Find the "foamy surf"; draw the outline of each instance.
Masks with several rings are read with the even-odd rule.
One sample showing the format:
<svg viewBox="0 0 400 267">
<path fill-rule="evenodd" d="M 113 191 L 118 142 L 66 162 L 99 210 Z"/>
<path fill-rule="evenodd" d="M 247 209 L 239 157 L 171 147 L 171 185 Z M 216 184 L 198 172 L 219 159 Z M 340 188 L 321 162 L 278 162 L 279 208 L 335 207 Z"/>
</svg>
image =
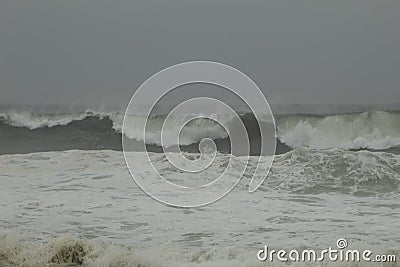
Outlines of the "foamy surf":
<svg viewBox="0 0 400 267">
<path fill-rule="evenodd" d="M 157 247 L 148 248 L 142 247 L 131 247 L 114 245 L 92 240 L 87 240 L 65 236 L 44 242 L 33 241 L 19 235 L 9 234 L 2 234 L 0 237 L 0 253 L 2 266 L 22 266 L 26 267 L 65 266 L 110 267 L 151 267 L 196 266 L 261 266 L 263 265 L 247 252 L 231 249 L 195 249 L 190 252 L 185 252 L 177 247 L 167 243 L 167 244 Z"/>
<path fill-rule="evenodd" d="M 259 190 L 252 194 L 247 191 L 248 181 L 259 157 L 250 157 L 249 173 L 245 173 L 243 183 L 224 198 L 209 206 L 195 209 L 182 209 L 169 207 L 153 200 L 137 187 L 129 175 L 121 152 L 101 150 L 95 151 L 82 151 L 44 152 L 19 155 L 0 155 L 0 178 L 2 182 L 0 189 L 0 226 L 3 233 L 0 242 L 0 256 L 10 266 L 62 266 L 66 264 L 81 264 L 85 266 L 253 266 L 271 266 L 257 260 L 256 253 L 265 244 L 275 248 L 309 247 L 318 249 L 333 246 L 339 237 L 348 238 L 350 245 L 368 247 L 376 251 L 397 250 L 399 240 L 398 197 L 400 186 L 400 156 L 394 154 L 381 152 L 334 150 L 314 150 L 302 147 L 276 157 L 271 172 Z M 191 177 L 173 170 L 163 154 L 149 153 L 158 169 L 166 178 L 178 183 L 189 182 Z M 229 155 L 219 153 L 215 166 L 208 169 L 207 175 L 193 177 L 195 181 L 217 175 L 226 165 Z M 321 266 L 362 266 L 356 264 L 326 263 Z M 145 153 L 132 152 L 139 163 L 144 159 Z M 237 165 L 246 160 L 241 157 L 233 157 Z M 307 262 L 290 266 L 310 266 Z M 286 266 L 275 261 L 272 266 Z M 9 232 L 24 233 L 22 237 Z"/>
</svg>

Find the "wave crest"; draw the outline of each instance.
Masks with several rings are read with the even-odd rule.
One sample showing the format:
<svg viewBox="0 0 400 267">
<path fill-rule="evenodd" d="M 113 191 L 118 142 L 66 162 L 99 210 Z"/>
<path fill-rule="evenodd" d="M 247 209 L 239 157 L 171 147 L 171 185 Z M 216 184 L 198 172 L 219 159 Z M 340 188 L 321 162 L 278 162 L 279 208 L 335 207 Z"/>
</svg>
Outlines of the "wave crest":
<svg viewBox="0 0 400 267">
<path fill-rule="evenodd" d="M 48 128 L 67 125 L 74 121 L 79 121 L 89 117 L 97 117 L 102 118 L 107 117 L 112 115 L 112 113 L 108 113 L 96 112 L 89 110 L 83 112 L 77 113 L 50 113 L 46 114 L 26 112 L 14 112 L 0 113 L 0 121 L 15 127 L 24 127 L 33 130 L 35 129 L 48 127 Z"/>
<path fill-rule="evenodd" d="M 376 111 L 370 111 L 362 113 L 325 116 L 300 115 L 284 116 L 278 119 L 278 131 L 279 139 L 284 143 L 292 147 L 306 146 L 311 148 L 320 149 L 334 148 L 351 149 L 375 149 L 373 150 L 385 149 L 400 145 L 400 112 Z"/>
</svg>

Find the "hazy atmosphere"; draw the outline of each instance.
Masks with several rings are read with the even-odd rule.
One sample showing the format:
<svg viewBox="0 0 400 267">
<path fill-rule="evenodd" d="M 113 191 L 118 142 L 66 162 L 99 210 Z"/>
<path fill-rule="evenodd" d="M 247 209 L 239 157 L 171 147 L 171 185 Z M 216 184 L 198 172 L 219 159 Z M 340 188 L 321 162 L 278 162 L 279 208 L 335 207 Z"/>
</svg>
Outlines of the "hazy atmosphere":
<svg viewBox="0 0 400 267">
<path fill-rule="evenodd" d="M 400 102 L 400 52 L 400 1 L 389 1 L 362 0 L 352 1 L 226 1 L 141 1 L 121 0 L 117 1 L 101 0 L 71 1 L 49 0 L 2 0 L 0 4 L 0 104 L 78 104 L 99 105 L 108 104 L 126 106 L 134 90 L 148 77 L 167 66 L 191 60 L 208 60 L 221 62 L 240 69 L 252 78 L 266 94 L 271 104 L 383 104 Z"/>
<path fill-rule="evenodd" d="M 274 266 L 279 267 L 400 266 L 400 0 L 196 0 L 0 0 L 0 267 L 249 267 Z"/>
</svg>

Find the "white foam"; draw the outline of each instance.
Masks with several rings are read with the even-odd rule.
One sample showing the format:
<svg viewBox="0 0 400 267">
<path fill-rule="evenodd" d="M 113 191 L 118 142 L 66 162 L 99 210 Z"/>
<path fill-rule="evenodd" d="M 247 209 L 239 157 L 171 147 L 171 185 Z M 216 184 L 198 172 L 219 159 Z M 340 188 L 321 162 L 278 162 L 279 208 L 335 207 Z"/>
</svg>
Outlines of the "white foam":
<svg viewBox="0 0 400 267">
<path fill-rule="evenodd" d="M 393 240 L 393 235 L 400 225 L 391 208 L 384 209 L 380 207 L 396 207 L 400 188 L 400 156 L 381 152 L 330 150 L 317 151 L 300 147 L 283 155 L 276 156 L 271 172 L 260 189 L 253 194 L 248 194 L 248 184 L 259 157 L 250 157 L 249 170 L 245 173 L 243 182 L 226 197 L 207 208 L 207 212 L 196 210 L 191 214 L 179 209 L 171 209 L 156 202 L 140 190 L 129 175 L 121 151 L 84 151 L 44 152 L 20 155 L 0 155 L 0 178 L 2 182 L 0 189 L 0 228 L 37 233 L 77 233 L 90 236 L 94 235 L 108 241 L 118 240 L 120 244 L 132 245 L 147 244 L 150 236 L 152 242 L 161 244 L 167 240 L 179 243 L 186 239 L 185 234 L 194 233 L 194 241 L 197 245 L 196 233 L 206 233 L 199 237 L 202 246 L 210 246 L 217 240 L 225 245 L 234 244 L 246 246 L 252 242 L 267 239 L 275 243 L 284 242 L 285 227 L 294 227 L 293 231 L 299 231 L 297 236 L 290 239 L 291 244 L 300 245 L 312 235 L 313 239 L 307 241 L 322 244 L 333 241 L 343 225 L 339 222 L 330 225 L 331 233 L 326 233 L 326 226 L 315 218 L 328 221 L 340 218 L 350 225 L 351 235 L 356 238 L 367 238 L 361 234 L 370 229 L 372 219 L 377 226 L 385 227 L 388 231 L 371 233 L 367 240 Z M 203 172 L 190 175 L 173 168 L 164 155 L 157 153 L 149 153 L 154 165 L 164 178 L 182 185 L 196 186 L 211 182 L 224 170 L 231 156 L 219 153 L 213 164 Z M 132 152 L 135 161 L 142 164 L 143 177 L 149 176 L 151 166 L 144 165 L 146 153 Z M 246 157 L 232 157 L 236 164 L 246 164 Z M 174 222 L 185 219 L 190 222 L 174 227 Z M 273 231 L 257 232 L 262 227 L 270 227 Z M 375 217 L 363 216 L 364 212 L 376 213 Z M 247 233 L 240 236 L 231 236 L 232 232 Z M 340 202 L 345 199 L 347 203 L 340 206 Z M 293 201 L 294 197 L 306 202 Z M 286 214 L 282 217 L 282 208 Z"/>
</svg>

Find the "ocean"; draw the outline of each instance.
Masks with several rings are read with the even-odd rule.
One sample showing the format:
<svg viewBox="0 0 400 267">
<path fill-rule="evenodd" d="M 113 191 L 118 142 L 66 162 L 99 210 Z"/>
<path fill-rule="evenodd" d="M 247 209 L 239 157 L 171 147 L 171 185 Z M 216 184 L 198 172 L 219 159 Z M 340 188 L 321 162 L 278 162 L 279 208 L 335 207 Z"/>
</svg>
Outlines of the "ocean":
<svg viewBox="0 0 400 267">
<path fill-rule="evenodd" d="M 179 208 L 160 203 L 149 197 L 132 179 L 125 162 L 121 144 L 123 113 L 119 111 L 88 109 L 68 110 L 58 107 L 43 109 L 25 109 L 9 106 L 0 108 L 0 266 L 7 266 L 234 266 L 365 266 L 365 262 L 346 263 L 340 262 L 296 263 L 262 262 L 257 259 L 257 252 L 266 245 L 275 249 L 324 249 L 335 246 L 338 239 L 346 239 L 349 248 L 371 250 L 376 254 L 392 254 L 400 258 L 400 201 L 400 106 L 287 106 L 274 108 L 277 136 L 276 155 L 270 172 L 258 191 L 249 194 L 247 187 L 259 159 L 259 128 L 264 122 L 256 122 L 251 114 L 245 112 L 240 115 L 249 135 L 251 152 L 247 169 L 238 185 L 226 196 L 212 204 L 195 208 Z M 181 149 L 195 158 L 199 152 L 199 143 L 205 136 L 216 141 L 218 158 L 216 164 L 207 169 L 207 175 L 196 176 L 193 183 L 219 174 L 232 158 L 239 165 L 247 163 L 242 155 L 231 155 L 229 137 L 219 125 L 209 120 L 196 120 L 181 133 Z M 171 167 L 160 143 L 159 132 L 166 114 L 155 114 L 148 121 L 146 143 L 149 156 L 157 165 L 158 171 L 174 181 L 185 182 L 188 177 Z M 133 127 L 126 130 L 127 138 L 135 140 L 141 130 Z M 144 151 L 134 151 L 131 156 L 140 163 L 148 154 Z M 221 120 L 234 124 L 231 117 L 215 114 Z M 186 118 L 182 116 L 173 118 L 177 125 Z M 147 119 L 139 115 L 131 117 L 131 121 Z M 382 266 L 382 263 L 367 263 L 371 266 Z M 383 266 L 398 266 L 398 263 L 387 263 Z M 176 145 L 171 137 L 168 144 Z"/>
</svg>

